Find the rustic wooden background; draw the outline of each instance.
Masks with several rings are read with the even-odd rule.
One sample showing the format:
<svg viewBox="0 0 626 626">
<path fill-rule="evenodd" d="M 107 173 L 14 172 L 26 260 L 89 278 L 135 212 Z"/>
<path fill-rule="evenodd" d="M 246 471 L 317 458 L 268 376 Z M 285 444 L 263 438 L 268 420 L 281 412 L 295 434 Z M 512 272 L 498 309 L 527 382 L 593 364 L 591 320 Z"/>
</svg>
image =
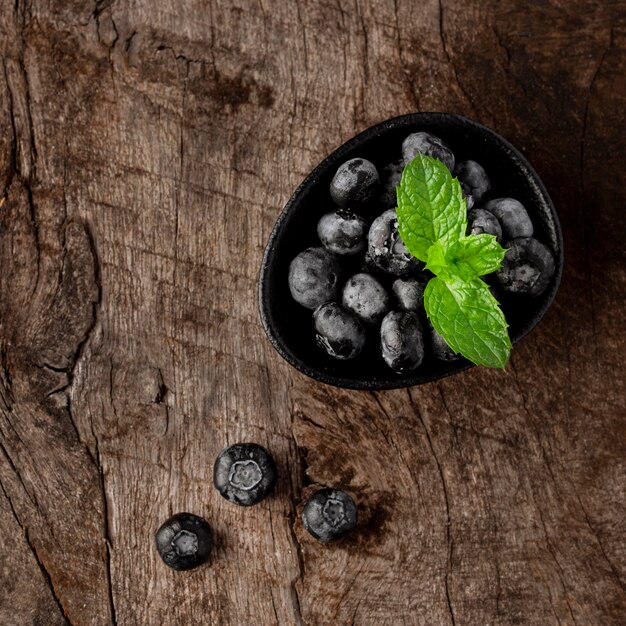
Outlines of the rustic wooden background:
<svg viewBox="0 0 626 626">
<path fill-rule="evenodd" d="M 220 624 L 240 626 L 282 624 L 618 625 L 626 623 L 626 483 L 625 304 L 626 3 L 606 0 L 369 0 L 96 0 L 2 0 L 0 15 L 0 624 Z M 377 393 L 342 391 L 313 382 L 286 365 L 267 343 L 257 315 L 256 284 L 263 248 L 283 203 L 313 165 L 356 132 L 393 115 L 415 111 L 449 111 L 467 115 L 501 132 L 526 154 L 547 184 L 562 220 L 566 249 L 565 273 L 558 299 L 539 327 L 517 347 L 505 373 L 476 369 L 424 387 Z M 223 501 L 211 485 L 212 461 L 222 446 L 241 440 L 259 441 L 275 454 L 281 474 L 276 496 L 247 511 Z M 212 564 L 187 574 L 168 571 L 155 552 L 152 533 L 167 516 L 183 509 L 207 517 L 216 532 Z M 344 487 L 355 496 L 362 513 L 355 538 L 336 546 L 322 546 L 304 533 L 296 505 L 314 484 Z"/>
</svg>

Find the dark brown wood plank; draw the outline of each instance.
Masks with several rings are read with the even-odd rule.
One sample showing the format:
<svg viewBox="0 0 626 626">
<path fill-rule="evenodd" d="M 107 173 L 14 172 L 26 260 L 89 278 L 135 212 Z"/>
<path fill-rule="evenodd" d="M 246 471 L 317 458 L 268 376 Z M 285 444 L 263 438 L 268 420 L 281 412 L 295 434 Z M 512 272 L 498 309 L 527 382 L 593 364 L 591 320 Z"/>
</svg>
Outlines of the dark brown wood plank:
<svg viewBox="0 0 626 626">
<path fill-rule="evenodd" d="M 220 1 L 97 2 L 21 0 L 0 5 L 0 519 L 8 537 L 0 551 L 0 622 L 10 624 L 330 624 L 622 624 L 626 613 L 624 352 L 626 348 L 623 154 L 626 147 L 626 5 L 595 0 L 394 2 Z M 567 263 L 558 299 L 540 326 L 517 347 L 505 373 L 475 369 L 420 388 L 376 393 L 342 391 L 309 381 L 282 362 L 264 338 L 256 308 L 257 273 L 266 240 L 283 203 L 305 174 L 334 147 L 378 120 L 414 110 L 449 110 L 477 119 L 502 133 L 525 152 L 550 190 L 563 224 Z M 280 467 L 277 494 L 256 508 L 241 510 L 222 500 L 211 485 L 212 461 L 223 446 L 242 440 L 254 440 L 271 449 Z M 155 553 L 152 534 L 165 517 L 182 509 L 205 516 L 216 531 L 216 547 L 210 566 L 183 575 L 168 570 Z M 355 496 L 362 516 L 356 536 L 337 546 L 320 546 L 301 528 L 299 501 L 318 485 L 342 486 Z"/>
</svg>

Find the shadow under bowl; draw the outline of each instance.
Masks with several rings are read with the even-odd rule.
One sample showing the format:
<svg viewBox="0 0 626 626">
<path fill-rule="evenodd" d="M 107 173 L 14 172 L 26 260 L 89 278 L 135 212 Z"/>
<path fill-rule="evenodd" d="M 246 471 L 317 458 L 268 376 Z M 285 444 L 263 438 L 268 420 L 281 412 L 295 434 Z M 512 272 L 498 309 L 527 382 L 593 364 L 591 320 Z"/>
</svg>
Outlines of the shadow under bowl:
<svg viewBox="0 0 626 626">
<path fill-rule="evenodd" d="M 401 158 L 401 146 L 405 136 L 418 131 L 427 131 L 443 139 L 452 149 L 458 162 L 471 159 L 482 164 L 490 178 L 492 186 L 486 198 L 511 197 L 521 201 L 527 209 L 535 228 L 534 236 L 548 246 L 554 254 L 556 270 L 548 289 L 537 298 L 503 299 L 501 303 L 508 323 L 513 345 L 527 334 L 541 319 L 553 301 L 560 282 L 563 263 L 563 244 L 560 224 L 551 200 L 541 180 L 522 154 L 501 136 L 484 126 L 461 116 L 445 113 L 415 113 L 394 118 L 373 126 L 346 142 L 315 167 L 290 198 L 275 224 L 265 251 L 259 278 L 259 307 L 262 324 L 272 345 L 285 360 L 308 376 L 324 383 L 351 389 L 376 390 L 406 387 L 433 381 L 465 370 L 474 364 L 464 359 L 453 362 L 439 361 L 427 351 L 423 363 L 413 372 L 402 374 L 394 373 L 383 361 L 375 341 L 368 341 L 369 346 L 356 360 L 340 361 L 330 357 L 316 345 L 312 323 L 312 311 L 305 309 L 292 299 L 288 285 L 288 266 L 296 255 L 307 247 L 320 246 L 316 231 L 317 222 L 323 214 L 333 210 L 333 204 L 328 191 L 330 182 L 338 167 L 348 159 L 359 157 L 371 160 L 379 170 L 388 163 Z"/>
</svg>

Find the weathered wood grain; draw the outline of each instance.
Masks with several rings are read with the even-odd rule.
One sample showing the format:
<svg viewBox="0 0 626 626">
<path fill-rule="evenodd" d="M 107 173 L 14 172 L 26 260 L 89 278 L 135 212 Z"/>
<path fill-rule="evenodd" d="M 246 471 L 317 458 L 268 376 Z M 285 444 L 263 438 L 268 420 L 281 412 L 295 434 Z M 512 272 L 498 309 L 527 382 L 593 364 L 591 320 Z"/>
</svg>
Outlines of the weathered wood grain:
<svg viewBox="0 0 626 626">
<path fill-rule="evenodd" d="M 0 520 L 5 535 L 0 550 L 0 622 L 8 624 L 478 624 L 622 624 L 626 618 L 625 476 L 626 406 L 623 359 L 626 348 L 624 228 L 626 123 L 626 4 L 599 0 L 485 1 L 222 1 L 19 0 L 0 3 Z M 263 247 L 281 207 L 305 174 L 334 147 L 376 121 L 417 109 L 461 112 L 497 129 L 525 152 L 550 190 L 562 221 L 566 247 L 566 268 L 558 299 L 540 326 L 517 347 L 505 373 L 475 369 L 423 387 L 372 394 L 334 389 L 308 380 L 281 361 L 264 338 L 257 313 L 256 283 Z M 278 493 L 258 507 L 242 510 L 222 500 L 211 485 L 212 461 L 223 446 L 242 440 L 255 440 L 273 451 L 279 467 Z M 216 533 L 211 566 L 183 574 L 167 570 L 154 550 L 152 533 L 169 514 L 185 510 L 207 517 Z M 304 532 L 298 518 L 300 500 L 317 485 L 341 486 L 355 496 L 361 515 L 357 534 L 336 546 L 321 546 Z"/>
</svg>

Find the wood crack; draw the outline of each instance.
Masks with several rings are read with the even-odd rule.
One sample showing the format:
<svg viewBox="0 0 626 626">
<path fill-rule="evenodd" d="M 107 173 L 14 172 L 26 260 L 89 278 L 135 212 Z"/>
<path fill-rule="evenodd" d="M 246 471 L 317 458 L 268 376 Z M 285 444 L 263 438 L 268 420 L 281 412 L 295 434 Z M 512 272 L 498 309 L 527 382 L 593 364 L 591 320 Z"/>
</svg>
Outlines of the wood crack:
<svg viewBox="0 0 626 626">
<path fill-rule="evenodd" d="M 396 44 L 398 55 L 398 59 L 402 68 L 402 71 L 410 94 L 414 102 L 414 106 L 416 107 L 416 111 L 422 111 L 416 89 L 411 78 L 411 73 L 404 59 L 400 34 L 400 28 L 398 12 L 398 0 L 393 0 L 395 22 Z"/>
<path fill-rule="evenodd" d="M 175 204 L 174 239 L 174 245 L 173 274 L 172 278 L 173 284 L 173 297 L 176 297 L 176 292 L 178 273 L 179 241 L 180 209 L 180 202 L 181 190 L 183 183 L 184 166 L 185 140 L 185 112 L 190 63 L 187 59 L 181 99 L 181 106 L 180 125 L 178 150 L 179 160 L 179 171 L 174 200 Z"/>
<path fill-rule="evenodd" d="M 69 357 L 70 367 L 65 370 L 68 378 L 67 387 L 70 391 L 67 394 L 67 410 L 69 419 L 77 436 L 78 441 L 83 444 L 96 467 L 98 467 L 97 461 L 89 446 L 84 442 L 74 418 L 72 407 L 72 389 L 74 382 L 76 369 L 83 355 L 83 351 L 89 340 L 96 325 L 98 316 L 98 312 L 102 299 L 102 292 L 98 259 L 95 244 L 92 236 L 86 224 L 84 224 L 84 231 L 88 241 L 93 261 L 94 278 L 97 289 L 97 293 L 96 298 L 92 305 L 91 317 L 88 325 L 74 352 Z M 65 258 L 66 250 L 64 250 L 64 258 L 63 263 L 65 263 Z"/>
<path fill-rule="evenodd" d="M 612 573 L 622 590 L 626 591 L 626 585 L 622 579 L 622 577 L 613 563 L 609 558 L 600 539 L 599 534 L 592 524 L 586 510 L 578 493 L 577 492 L 576 496 L 581 508 L 586 523 L 596 540 L 601 553 L 604 559 L 609 566 Z"/>
<path fill-rule="evenodd" d="M 341 4 L 341 0 L 336 0 L 337 7 L 340 15 L 341 20 L 340 29 L 342 36 L 342 44 L 343 66 L 343 81 L 344 89 L 348 88 L 347 87 L 347 79 L 348 57 L 347 53 L 348 41 L 348 37 L 345 35 L 346 31 L 346 14 Z"/>
<path fill-rule="evenodd" d="M 517 389 L 518 396 L 520 397 L 523 409 L 528 419 L 528 423 L 534 432 L 542 459 L 556 489 L 559 485 L 548 459 L 546 451 L 541 439 L 540 432 L 532 421 L 532 415 L 528 406 L 525 394 L 523 393 L 522 386 L 518 378 L 516 370 L 511 362 L 512 379 Z M 570 613 L 572 620 L 575 626 L 576 623 L 571 605 L 570 605 L 567 588 L 565 582 L 565 573 L 557 557 L 557 553 L 549 536 L 543 516 L 543 512 L 533 493 L 533 499 L 538 512 L 544 533 L 546 544 L 549 552 L 558 569 L 558 574 L 559 580 L 563 589 L 564 598 Z"/>
<path fill-rule="evenodd" d="M 36 495 L 32 493 L 30 489 L 28 489 L 21 474 L 3 443 L 0 440 L 0 450 L 5 458 L 26 496 L 33 506 L 42 516 L 44 515 L 37 500 Z M 23 443 L 19 435 L 9 420 L 7 420 L 12 429 L 16 434 L 20 443 Z"/>
<path fill-rule="evenodd" d="M 299 594 L 297 586 L 298 582 L 303 582 L 305 571 L 305 564 L 302 547 L 299 541 L 295 530 L 295 526 L 297 522 L 297 511 L 293 496 L 290 500 L 290 521 L 289 525 L 291 541 L 297 558 L 298 572 L 297 576 L 290 582 L 290 591 L 296 624 L 306 626 L 306 623 L 303 618 Z M 298 458 L 303 466 L 304 460 L 298 450 Z"/>
<path fill-rule="evenodd" d="M 544 533 L 546 544 L 549 552 L 558 570 L 557 574 L 563 590 L 565 602 L 568 608 L 574 626 L 576 626 L 576 621 L 569 600 L 567 588 L 565 584 L 565 574 L 561 565 L 557 557 L 556 551 L 551 541 L 544 519 L 541 507 L 537 505 L 537 509 Z"/>
<path fill-rule="evenodd" d="M 26 543 L 35 560 L 48 588 L 50 591 L 54 602 L 58 608 L 66 624 L 71 624 L 68 618 L 63 605 L 50 575 L 39 555 L 36 548 L 30 538 L 28 530 L 22 523 L 14 507 L 12 500 L 1 481 L 0 482 L 0 487 L 8 503 L 12 515 L 22 531 Z"/>
<path fill-rule="evenodd" d="M 296 16 L 301 33 L 303 49 L 304 73 L 304 93 L 302 98 L 302 102 L 306 102 L 308 98 L 309 80 L 308 81 L 309 68 L 307 35 L 305 25 L 302 19 L 300 4 L 299 0 L 295 0 Z M 290 123 L 289 144 L 291 147 L 292 141 L 292 133 L 293 123 L 295 119 L 297 107 L 297 95 L 294 90 L 294 103 L 292 111 L 292 117 Z M 293 73 L 293 62 L 290 67 L 291 76 L 293 84 L 298 84 Z M 291 165 L 291 159 L 289 159 L 290 167 Z"/>
<path fill-rule="evenodd" d="M 67 393 L 67 413 L 78 440 L 84 447 L 92 461 L 98 473 L 99 489 L 103 512 L 102 529 L 104 537 L 106 554 L 105 569 L 107 580 L 107 591 L 110 615 L 113 625 L 117 624 L 111 573 L 111 549 L 109 511 L 104 472 L 100 454 L 98 438 L 93 428 L 93 424 L 90 417 L 90 428 L 94 441 L 95 450 L 93 452 L 81 436 L 80 431 L 74 417 L 72 400 L 76 369 L 82 358 L 85 349 L 97 324 L 102 300 L 102 294 L 101 279 L 97 251 L 94 240 L 89 229 L 85 223 L 84 228 L 93 261 L 94 281 L 97 288 L 97 294 L 95 300 L 92 304 L 92 314 L 88 325 L 76 348 L 69 358 L 71 365 L 66 371 L 68 376 Z"/>
<path fill-rule="evenodd" d="M 303 583 L 305 574 L 305 561 L 302 546 L 298 539 L 296 531 L 297 518 L 296 495 L 294 492 L 289 499 L 289 510 L 290 520 L 289 527 L 291 543 L 297 559 L 297 576 L 290 581 L 290 593 L 294 614 L 294 618 L 297 625 L 307 626 L 303 617 L 301 604 L 297 586 L 298 582 Z M 302 452 L 295 435 L 294 427 L 295 413 L 292 405 L 291 410 L 291 427 L 297 466 L 299 472 L 302 477 L 306 476 L 306 471 L 307 465 L 305 456 Z"/>
<path fill-rule="evenodd" d="M 30 216 L 36 247 L 36 273 L 33 290 L 37 287 L 39 281 L 40 265 L 40 255 L 41 251 L 39 229 L 32 188 L 32 184 L 36 177 L 37 149 L 35 141 L 29 80 L 25 60 L 25 55 L 27 47 L 27 42 L 25 34 L 26 22 L 26 11 L 27 3 L 24 1 L 21 18 L 21 24 L 15 26 L 20 40 L 20 47 L 17 59 L 24 87 L 24 106 L 26 114 L 25 126 L 26 135 L 23 139 L 29 150 L 27 170 L 20 165 L 16 156 L 15 161 L 18 173 L 27 193 Z M 17 127 L 13 118 L 12 123 L 14 129 Z M 13 106 L 11 108 L 11 116 L 14 116 Z M 20 2 L 16 1 L 16 12 Z"/>
<path fill-rule="evenodd" d="M 470 104 L 475 114 L 479 113 L 472 99 L 460 80 L 457 68 L 451 57 L 447 47 L 444 25 L 444 9 L 442 0 L 438 0 L 439 12 L 439 34 L 442 45 L 442 48 L 448 62 L 451 67 L 457 84 L 466 101 Z"/>
<path fill-rule="evenodd" d="M 496 29 L 492 26 L 490 26 L 493 33 L 499 46 L 504 52 L 506 56 L 507 62 L 507 66 L 510 66 L 511 62 L 511 53 L 509 49 L 503 42 L 499 34 Z"/>
<path fill-rule="evenodd" d="M 103 515 L 103 526 L 106 556 L 105 568 L 107 580 L 107 593 L 112 623 L 115 626 L 117 625 L 115 602 L 113 591 L 111 559 L 111 553 L 112 545 L 110 529 L 109 510 L 104 471 L 102 463 L 98 443 L 96 438 L 96 458 L 100 489 L 102 495 Z"/>
<path fill-rule="evenodd" d="M 397 454 L 404 465 L 413 481 L 419 496 L 422 500 L 422 494 L 419 480 L 413 468 L 406 460 L 402 451 L 401 446 L 396 445 L 394 441 L 388 437 L 384 430 L 379 426 L 375 419 L 371 419 L 374 426 L 381 434 L 391 449 Z M 389 423 L 393 423 L 393 420 L 391 416 L 377 396 L 376 392 L 372 391 L 370 393 L 380 408 Z"/>
<path fill-rule="evenodd" d="M 608 41 L 597 64 L 589 85 L 585 102 L 582 123 L 582 128 L 580 146 L 580 185 L 582 210 L 584 211 L 586 199 L 585 174 L 585 152 L 590 104 L 596 81 L 607 56 L 613 46 L 614 34 L 614 27 L 611 25 L 609 32 Z M 586 260 L 585 265 L 587 277 L 590 309 L 591 309 L 591 327 L 594 338 L 597 336 L 597 319 L 594 292 L 594 281 L 591 260 L 590 247 L 590 240 L 592 232 L 593 223 L 590 228 L 583 229 L 583 238 L 585 245 L 585 254 Z M 596 356 L 597 358 L 597 349 L 595 349 Z M 594 346 L 597 344 L 594 340 Z"/>
<path fill-rule="evenodd" d="M 449 500 L 445 478 L 443 470 L 439 460 L 435 452 L 431 438 L 420 410 L 417 404 L 414 404 L 416 410 L 416 414 L 421 424 L 425 434 L 431 454 L 435 462 L 439 475 L 443 491 L 445 505 L 446 521 L 446 537 L 448 546 L 446 567 L 444 575 L 444 584 L 447 603 L 452 625 L 456 626 L 455 617 L 449 589 L 449 576 L 451 569 L 451 563 L 453 547 L 453 541 L 450 530 L 451 525 L 451 521 Z"/>
</svg>

